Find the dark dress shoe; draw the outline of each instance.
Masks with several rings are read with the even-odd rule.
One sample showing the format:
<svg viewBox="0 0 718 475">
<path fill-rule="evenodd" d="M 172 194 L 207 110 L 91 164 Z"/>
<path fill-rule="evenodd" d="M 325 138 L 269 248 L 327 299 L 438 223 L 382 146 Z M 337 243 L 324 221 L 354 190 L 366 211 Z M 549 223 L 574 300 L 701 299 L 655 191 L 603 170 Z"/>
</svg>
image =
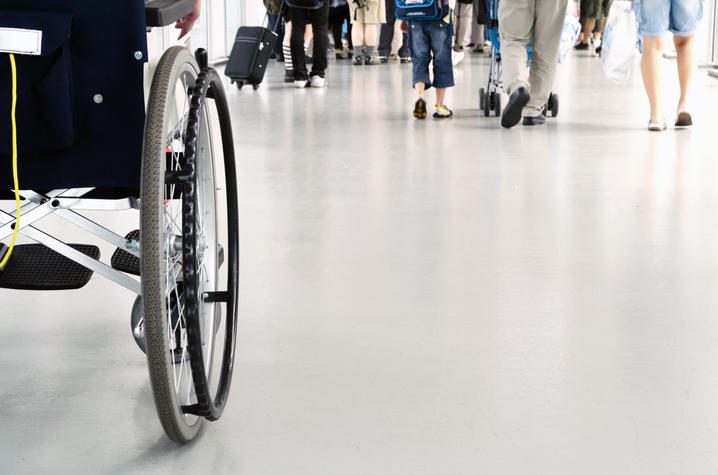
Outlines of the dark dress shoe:
<svg viewBox="0 0 718 475">
<path fill-rule="evenodd" d="M 520 87 L 512 93 L 502 115 L 501 125 L 506 128 L 511 128 L 518 124 L 521 119 L 523 110 L 529 101 L 530 99 L 530 95 L 528 91 L 525 87 Z"/>
<path fill-rule="evenodd" d="M 542 114 L 539 115 L 534 117 L 528 117 L 528 116 L 523 118 L 523 125 L 526 126 L 532 126 L 541 125 L 545 124 L 546 120 L 545 116 Z"/>
</svg>

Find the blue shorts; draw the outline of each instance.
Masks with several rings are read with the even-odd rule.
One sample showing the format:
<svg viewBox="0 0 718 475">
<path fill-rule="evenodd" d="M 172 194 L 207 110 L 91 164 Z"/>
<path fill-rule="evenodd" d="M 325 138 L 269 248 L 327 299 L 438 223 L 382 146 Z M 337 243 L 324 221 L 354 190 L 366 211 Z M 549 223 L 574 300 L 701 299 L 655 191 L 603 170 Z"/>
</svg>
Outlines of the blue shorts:
<svg viewBox="0 0 718 475">
<path fill-rule="evenodd" d="M 693 36 L 703 15 L 703 0 L 634 0 L 633 2 L 639 26 L 640 34 L 648 36 L 661 36 L 669 31 L 678 36 Z"/>
<path fill-rule="evenodd" d="M 451 55 L 452 49 L 452 25 L 441 20 L 429 21 L 409 21 L 409 42 L 413 68 L 413 85 L 419 82 L 423 82 L 427 89 L 433 86 L 439 88 L 446 88 L 454 86 L 453 68 Z M 433 84 L 430 78 L 429 71 L 429 64 L 433 57 Z"/>
</svg>

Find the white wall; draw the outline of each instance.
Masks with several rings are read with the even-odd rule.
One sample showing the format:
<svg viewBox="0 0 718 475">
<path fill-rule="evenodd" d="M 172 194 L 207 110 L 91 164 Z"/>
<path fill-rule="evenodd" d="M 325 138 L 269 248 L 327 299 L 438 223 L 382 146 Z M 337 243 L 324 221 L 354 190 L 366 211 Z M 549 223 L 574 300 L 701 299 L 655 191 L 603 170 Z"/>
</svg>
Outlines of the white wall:
<svg viewBox="0 0 718 475">
<path fill-rule="evenodd" d="M 712 37 L 713 41 L 712 46 L 712 52 L 710 60 L 713 64 L 718 64 L 718 2 L 714 1 L 712 6 L 713 8 Z"/>
<path fill-rule="evenodd" d="M 704 3 L 704 15 L 702 20 L 696 33 L 696 52 L 699 63 L 708 63 L 712 62 L 712 53 L 714 39 L 713 37 L 713 33 L 715 21 L 716 7 L 715 9 L 716 0 L 706 0 Z"/>
<path fill-rule="evenodd" d="M 262 1 L 263 0 L 238 0 L 243 3 L 244 15 L 243 21 L 245 25 L 261 25 L 264 19 L 265 13 L 266 15 L 266 10 Z"/>
</svg>

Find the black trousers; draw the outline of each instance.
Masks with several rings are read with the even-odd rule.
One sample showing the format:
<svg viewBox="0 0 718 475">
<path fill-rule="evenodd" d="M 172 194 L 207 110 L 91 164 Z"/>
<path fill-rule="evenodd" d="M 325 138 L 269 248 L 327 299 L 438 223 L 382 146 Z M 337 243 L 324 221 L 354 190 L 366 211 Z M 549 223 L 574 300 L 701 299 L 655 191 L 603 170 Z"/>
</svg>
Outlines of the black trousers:
<svg viewBox="0 0 718 475">
<path fill-rule="evenodd" d="M 331 8 L 329 14 L 329 26 L 331 27 L 335 45 L 335 49 L 342 49 L 342 28 L 345 20 L 348 22 L 348 45 L 350 50 L 353 49 L 351 34 L 351 29 L 350 12 L 348 4 L 345 4 L 336 8 Z"/>
<path fill-rule="evenodd" d="M 378 50 L 379 56 L 387 57 L 391 51 L 391 45 L 395 30 L 396 17 L 395 16 L 395 0 L 386 0 L 386 23 L 382 24 L 380 30 L 380 34 Z"/>
<path fill-rule="evenodd" d="M 292 31 L 290 44 L 295 80 L 305 80 L 309 79 L 307 71 L 304 47 L 304 36 L 307 24 L 311 24 L 313 28 L 313 43 L 314 47 L 313 54 L 312 76 L 316 75 L 324 77 L 327 66 L 327 53 L 329 41 L 327 32 L 330 2 L 325 0 L 321 8 L 313 10 L 293 7 L 288 8 Z"/>
</svg>

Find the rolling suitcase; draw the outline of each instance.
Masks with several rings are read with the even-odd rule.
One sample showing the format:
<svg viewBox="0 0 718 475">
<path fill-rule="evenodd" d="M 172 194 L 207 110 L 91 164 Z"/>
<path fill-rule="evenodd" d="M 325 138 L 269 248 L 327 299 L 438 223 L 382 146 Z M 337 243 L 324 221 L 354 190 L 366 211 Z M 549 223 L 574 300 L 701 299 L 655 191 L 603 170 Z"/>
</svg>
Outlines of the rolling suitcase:
<svg viewBox="0 0 718 475">
<path fill-rule="evenodd" d="M 243 26 L 238 29 L 229 59 L 224 72 L 240 90 L 245 85 L 251 85 L 256 91 L 263 80 L 270 57 L 274 49 L 278 36 L 275 32 L 281 15 L 279 15 L 272 31 L 265 27 L 253 27 Z"/>
</svg>

